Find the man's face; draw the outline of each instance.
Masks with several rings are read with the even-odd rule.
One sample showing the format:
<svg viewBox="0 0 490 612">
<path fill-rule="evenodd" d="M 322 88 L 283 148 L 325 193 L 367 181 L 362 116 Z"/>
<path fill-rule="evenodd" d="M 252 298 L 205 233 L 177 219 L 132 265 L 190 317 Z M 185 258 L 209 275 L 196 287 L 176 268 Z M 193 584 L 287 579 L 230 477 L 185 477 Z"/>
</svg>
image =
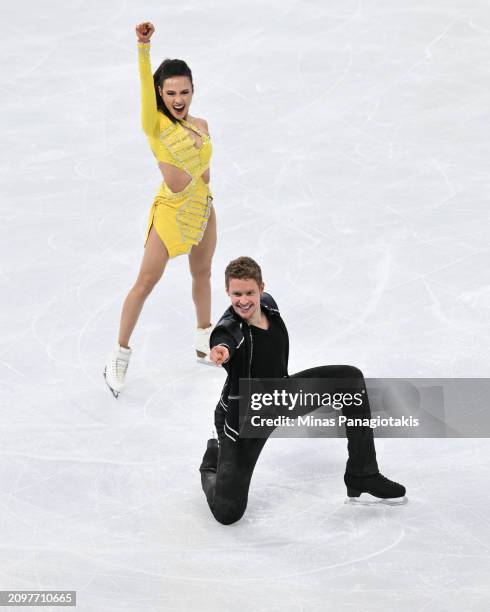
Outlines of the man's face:
<svg viewBox="0 0 490 612">
<path fill-rule="evenodd" d="M 264 284 L 259 285 L 255 279 L 242 279 L 230 278 L 227 291 L 230 298 L 233 309 L 242 319 L 249 320 L 253 318 L 259 311 L 260 307 L 260 296 L 264 288 Z"/>
</svg>

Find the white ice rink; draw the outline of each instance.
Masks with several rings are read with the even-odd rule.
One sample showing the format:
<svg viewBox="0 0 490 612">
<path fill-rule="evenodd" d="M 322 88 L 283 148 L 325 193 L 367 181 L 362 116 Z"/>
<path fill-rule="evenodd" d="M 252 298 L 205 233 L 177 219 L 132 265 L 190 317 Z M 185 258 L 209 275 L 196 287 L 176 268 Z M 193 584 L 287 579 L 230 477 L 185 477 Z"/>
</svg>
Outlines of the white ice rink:
<svg viewBox="0 0 490 612">
<path fill-rule="evenodd" d="M 173 260 L 145 307 L 132 340 L 133 353 L 126 392 L 116 401 L 105 387 L 101 372 L 105 356 L 116 340 L 121 304 L 139 268 L 148 211 L 162 179 L 140 126 L 135 24 L 148 20 L 157 25 L 151 48 L 154 69 L 166 57 L 184 57 L 193 70 L 196 89 L 192 113 L 208 119 L 214 148 L 212 180 L 220 237 L 213 267 L 214 320 L 227 306 L 222 273 L 228 260 L 245 253 L 260 261 L 268 290 L 276 297 L 291 335 L 290 372 L 327 363 L 352 363 L 368 377 L 489 377 L 490 352 L 490 174 L 490 6 L 487 1 L 435 0 L 428 2 L 287 0 L 146 2 L 109 0 L 49 1 L 2 2 L 1 156 L 0 533 L 0 589 L 65 589 L 78 591 L 78 610 L 85 612 L 325 612 L 395 612 L 484 611 L 490 610 L 490 440 L 379 440 L 377 450 L 381 472 L 406 485 L 410 503 L 400 508 L 344 506 L 345 440 L 271 440 L 256 466 L 246 516 L 232 527 L 216 523 L 207 508 L 198 471 L 225 372 L 196 365 L 193 359 L 194 316 L 186 256 Z"/>
</svg>

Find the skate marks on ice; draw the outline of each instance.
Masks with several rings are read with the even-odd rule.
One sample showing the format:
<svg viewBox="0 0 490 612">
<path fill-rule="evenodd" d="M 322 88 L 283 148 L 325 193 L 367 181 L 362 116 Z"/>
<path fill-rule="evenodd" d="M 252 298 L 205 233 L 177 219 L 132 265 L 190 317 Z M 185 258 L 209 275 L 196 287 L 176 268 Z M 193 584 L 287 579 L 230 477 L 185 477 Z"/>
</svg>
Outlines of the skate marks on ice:
<svg viewBox="0 0 490 612">
<path fill-rule="evenodd" d="M 88 610 L 113 610 L 106 594 L 118 593 L 144 610 L 166 608 L 225 610 L 233 600 L 235 610 L 298 610 L 349 609 L 413 611 L 433 603 L 442 610 L 483 609 L 489 567 L 488 476 L 488 446 L 485 440 L 438 445 L 426 440 L 379 446 L 384 466 L 404 466 L 410 503 L 402 507 L 344 505 L 345 491 L 341 478 L 345 449 L 332 452 L 333 466 L 313 475 L 306 460 L 294 471 L 287 452 L 283 476 L 276 452 L 264 453 L 254 476 L 247 515 L 231 529 L 213 523 L 196 477 L 221 377 L 193 363 L 193 315 L 186 258 L 173 263 L 145 307 L 135 338 L 137 348 L 125 392 L 115 403 L 100 376 L 105 355 L 115 336 L 121 303 L 137 272 L 147 214 L 159 180 L 140 127 L 133 27 L 142 12 L 137 2 L 76 5 L 26 3 L 22 23 L 5 32 L 7 86 L 2 99 L 6 142 L 1 282 L 7 296 L 2 309 L 2 454 L 4 582 L 8 587 L 68 583 L 84 590 Z M 239 20 L 235 3 L 221 3 L 204 28 L 201 5 L 191 0 L 185 7 L 171 7 L 160 27 L 185 19 L 187 36 L 173 26 L 154 46 L 154 63 L 168 54 L 189 60 L 197 81 L 196 113 L 208 118 L 216 146 L 215 203 L 221 230 L 214 266 L 213 297 L 217 313 L 226 307 L 220 275 L 229 259 L 241 253 L 258 257 L 292 334 L 291 371 L 327 362 L 355 363 L 369 376 L 486 376 L 490 359 L 488 335 L 488 162 L 490 147 L 486 132 L 490 49 L 488 12 L 482 3 L 441 2 L 411 7 L 404 3 L 245 3 Z M 17 24 L 18 6 L 5 2 L 6 22 Z M 162 3 L 150 0 L 147 8 L 158 17 Z M 219 585 L 210 601 L 208 583 Z"/>
</svg>

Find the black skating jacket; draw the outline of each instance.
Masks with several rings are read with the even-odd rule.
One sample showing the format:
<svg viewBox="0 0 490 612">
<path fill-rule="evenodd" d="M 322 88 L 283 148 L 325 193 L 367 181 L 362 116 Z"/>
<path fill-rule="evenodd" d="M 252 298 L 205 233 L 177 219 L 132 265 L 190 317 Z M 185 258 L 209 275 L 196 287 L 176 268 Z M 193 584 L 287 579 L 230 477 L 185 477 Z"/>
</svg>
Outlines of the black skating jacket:
<svg viewBox="0 0 490 612">
<path fill-rule="evenodd" d="M 231 305 L 225 312 L 215 327 L 210 338 L 210 348 L 219 345 L 227 346 L 230 355 L 229 360 L 222 365 L 227 372 L 227 377 L 215 412 L 216 428 L 220 434 L 222 430 L 226 436 L 236 442 L 239 436 L 239 378 L 251 378 L 252 361 L 254 357 L 253 352 L 253 343 L 252 334 L 248 323 L 235 312 Z M 276 318 L 286 337 L 286 364 L 288 363 L 289 349 L 289 341 L 287 329 L 281 317 L 276 303 L 272 296 L 266 293 L 262 293 L 260 300 L 261 309 L 265 312 L 266 316 Z"/>
</svg>

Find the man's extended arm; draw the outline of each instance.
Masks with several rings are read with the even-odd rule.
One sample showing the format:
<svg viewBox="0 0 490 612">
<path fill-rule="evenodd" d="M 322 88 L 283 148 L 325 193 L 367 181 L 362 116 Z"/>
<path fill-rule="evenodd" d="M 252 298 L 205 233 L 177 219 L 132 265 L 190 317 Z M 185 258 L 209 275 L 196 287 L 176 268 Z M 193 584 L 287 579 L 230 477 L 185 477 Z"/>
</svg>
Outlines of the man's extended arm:
<svg viewBox="0 0 490 612">
<path fill-rule="evenodd" d="M 220 329 L 213 333 L 210 342 L 210 346 L 211 350 L 210 355 L 211 360 L 218 365 L 225 363 L 232 359 L 235 351 L 235 343 L 231 335 L 225 331 Z"/>
</svg>

